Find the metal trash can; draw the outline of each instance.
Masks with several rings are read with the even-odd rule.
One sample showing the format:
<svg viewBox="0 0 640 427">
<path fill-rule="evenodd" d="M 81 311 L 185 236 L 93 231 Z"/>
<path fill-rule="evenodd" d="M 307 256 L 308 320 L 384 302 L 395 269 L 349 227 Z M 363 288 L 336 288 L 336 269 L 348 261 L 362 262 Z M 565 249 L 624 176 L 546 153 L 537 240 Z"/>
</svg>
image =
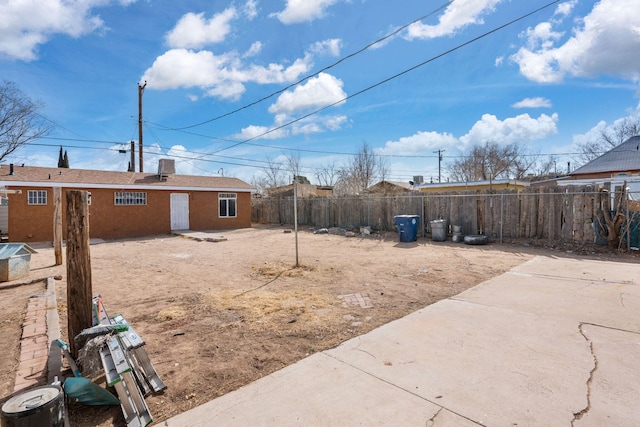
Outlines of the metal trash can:
<svg viewBox="0 0 640 427">
<path fill-rule="evenodd" d="M 394 217 L 396 223 L 398 231 L 398 237 L 400 242 L 412 242 L 417 240 L 417 235 L 419 220 L 419 215 L 398 215 Z"/>
<path fill-rule="evenodd" d="M 51 385 L 29 389 L 14 395 L 5 402 L 2 407 L 1 427 L 64 427 L 64 395 L 61 388 L 57 386 Z"/>
<path fill-rule="evenodd" d="M 431 231 L 433 241 L 446 241 L 447 229 L 446 231 L 447 225 L 447 221 L 443 219 L 435 220 L 430 221 Z"/>
</svg>

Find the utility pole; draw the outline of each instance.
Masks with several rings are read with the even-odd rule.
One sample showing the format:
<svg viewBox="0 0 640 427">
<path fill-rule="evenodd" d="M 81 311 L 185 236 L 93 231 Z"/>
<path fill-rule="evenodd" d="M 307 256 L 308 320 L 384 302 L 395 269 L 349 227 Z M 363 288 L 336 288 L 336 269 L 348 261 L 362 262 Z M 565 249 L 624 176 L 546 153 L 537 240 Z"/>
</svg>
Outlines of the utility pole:
<svg viewBox="0 0 640 427">
<path fill-rule="evenodd" d="M 139 140 L 139 170 L 142 174 L 144 172 L 143 167 L 143 134 L 142 103 L 142 96 L 145 88 L 147 84 L 146 80 L 143 85 L 138 84 L 138 96 L 139 118 L 138 122 Z"/>
<path fill-rule="evenodd" d="M 436 151 L 433 152 L 438 154 L 438 183 L 441 183 L 441 163 L 443 159 L 443 157 L 442 153 L 447 150 L 440 150 Z"/>
<path fill-rule="evenodd" d="M 131 158 L 129 168 L 129 172 L 135 172 L 135 141 L 131 140 L 130 143 L 130 154 Z"/>
</svg>

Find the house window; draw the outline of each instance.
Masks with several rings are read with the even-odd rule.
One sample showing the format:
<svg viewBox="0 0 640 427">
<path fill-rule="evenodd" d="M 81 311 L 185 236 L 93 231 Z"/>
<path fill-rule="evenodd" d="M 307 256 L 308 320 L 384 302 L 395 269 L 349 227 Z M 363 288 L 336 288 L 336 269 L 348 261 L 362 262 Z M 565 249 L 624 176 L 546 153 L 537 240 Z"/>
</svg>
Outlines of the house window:
<svg viewBox="0 0 640 427">
<path fill-rule="evenodd" d="M 45 190 L 29 190 L 28 193 L 28 204 L 31 205 L 46 205 L 47 203 L 47 191 Z"/>
<path fill-rule="evenodd" d="M 115 192 L 114 195 L 115 205 L 118 206 L 143 205 L 147 204 L 147 192 Z"/>
<path fill-rule="evenodd" d="M 219 203 L 219 217 L 236 217 L 236 204 L 237 194 L 233 193 L 219 193 L 218 197 Z"/>
</svg>

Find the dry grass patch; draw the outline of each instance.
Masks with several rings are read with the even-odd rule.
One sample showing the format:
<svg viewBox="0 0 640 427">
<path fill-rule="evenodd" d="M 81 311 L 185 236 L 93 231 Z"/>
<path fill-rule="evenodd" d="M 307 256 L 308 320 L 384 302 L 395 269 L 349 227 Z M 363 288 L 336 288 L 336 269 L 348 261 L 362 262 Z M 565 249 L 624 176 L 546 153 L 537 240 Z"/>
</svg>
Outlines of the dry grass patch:
<svg viewBox="0 0 640 427">
<path fill-rule="evenodd" d="M 266 278 L 285 277 L 302 277 L 307 272 L 315 271 L 315 267 L 300 264 L 298 267 L 278 262 L 279 263 L 265 263 L 261 265 L 254 265 L 251 267 L 257 274 Z"/>
<path fill-rule="evenodd" d="M 258 329 L 267 329 L 290 323 L 295 330 L 298 323 L 304 323 L 306 330 L 327 322 L 327 314 L 332 312 L 331 307 L 335 305 L 337 300 L 325 295 L 320 295 L 311 291 L 296 289 L 278 291 L 278 292 L 262 289 L 241 293 L 231 290 L 225 290 L 213 291 L 204 298 L 213 311 L 220 310 L 234 311 L 242 319 L 244 323 Z"/>
<path fill-rule="evenodd" d="M 182 318 L 186 316 L 187 312 L 185 308 L 181 306 L 172 306 L 162 310 L 157 314 L 156 319 L 159 321 L 165 321 L 174 320 Z"/>
</svg>

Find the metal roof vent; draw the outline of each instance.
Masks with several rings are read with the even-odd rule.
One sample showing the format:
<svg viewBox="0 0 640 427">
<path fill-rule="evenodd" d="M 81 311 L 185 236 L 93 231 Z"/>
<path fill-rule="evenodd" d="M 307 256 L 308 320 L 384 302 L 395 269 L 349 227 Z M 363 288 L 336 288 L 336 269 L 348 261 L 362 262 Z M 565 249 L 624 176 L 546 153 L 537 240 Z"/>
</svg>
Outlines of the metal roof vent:
<svg viewBox="0 0 640 427">
<path fill-rule="evenodd" d="M 170 175 L 175 174 L 175 159 L 160 159 L 158 166 L 158 176 L 161 181 L 166 181 Z"/>
</svg>

